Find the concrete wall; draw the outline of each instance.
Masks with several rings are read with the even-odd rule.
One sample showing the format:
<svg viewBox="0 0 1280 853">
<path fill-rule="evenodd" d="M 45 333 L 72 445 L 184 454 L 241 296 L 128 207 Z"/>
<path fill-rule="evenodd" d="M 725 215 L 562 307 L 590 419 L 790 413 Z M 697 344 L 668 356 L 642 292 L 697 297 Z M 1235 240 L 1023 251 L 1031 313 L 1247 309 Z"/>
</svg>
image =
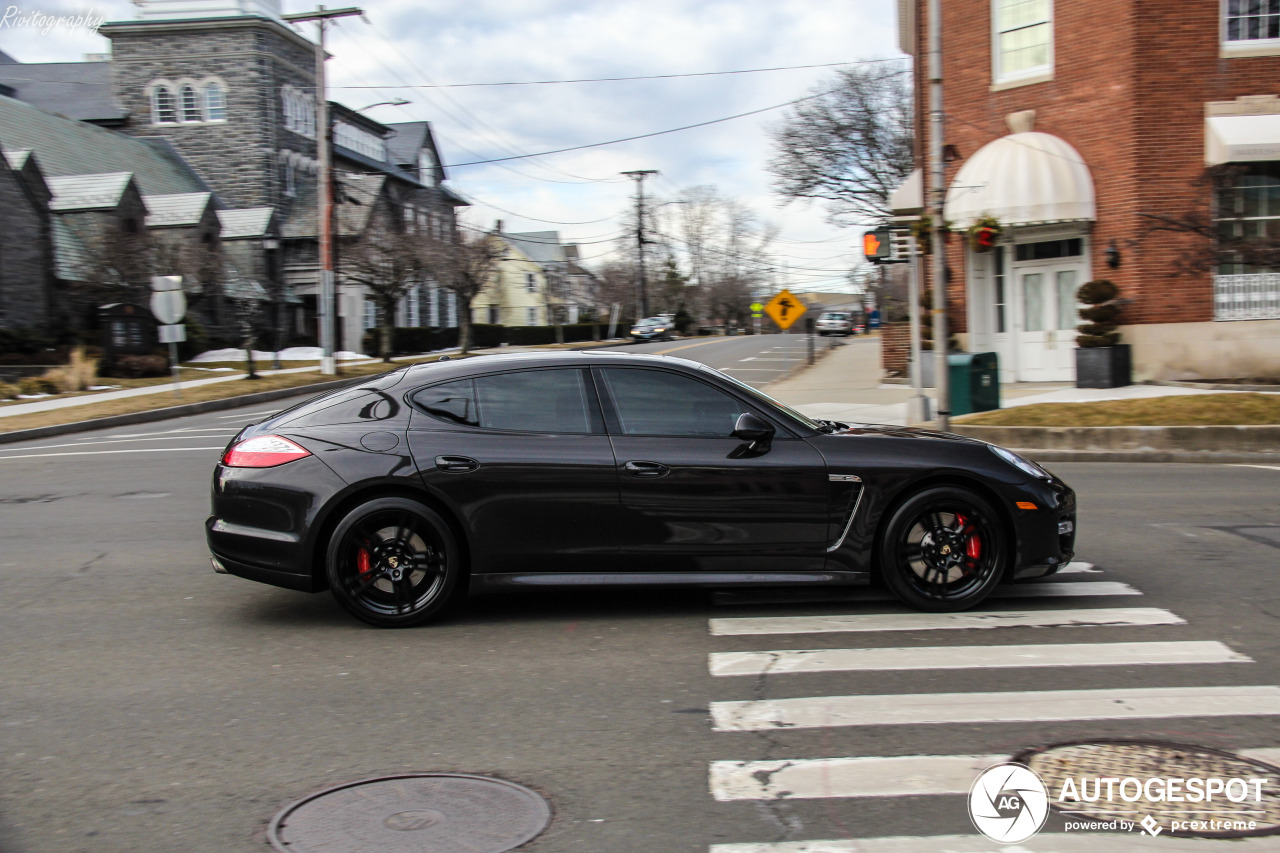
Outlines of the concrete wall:
<svg viewBox="0 0 1280 853">
<path fill-rule="evenodd" d="M 1280 320 L 1249 320 L 1248 321 L 1148 324 L 1121 327 L 1121 340 L 1133 346 L 1135 380 L 1151 379 L 1200 381 L 1227 378 L 1268 378 L 1274 381 L 1280 376 Z"/>
</svg>

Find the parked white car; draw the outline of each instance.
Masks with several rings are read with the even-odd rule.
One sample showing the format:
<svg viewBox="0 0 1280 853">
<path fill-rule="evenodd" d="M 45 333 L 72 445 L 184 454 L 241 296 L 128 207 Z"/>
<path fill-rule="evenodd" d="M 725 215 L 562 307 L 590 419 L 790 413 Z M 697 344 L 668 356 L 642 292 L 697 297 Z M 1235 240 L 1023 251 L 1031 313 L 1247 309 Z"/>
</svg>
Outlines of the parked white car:
<svg viewBox="0 0 1280 853">
<path fill-rule="evenodd" d="M 839 312 L 829 311 L 823 313 L 815 323 L 815 328 L 819 335 L 837 334 L 847 336 L 853 333 L 853 326 L 851 314 L 846 312 Z"/>
</svg>

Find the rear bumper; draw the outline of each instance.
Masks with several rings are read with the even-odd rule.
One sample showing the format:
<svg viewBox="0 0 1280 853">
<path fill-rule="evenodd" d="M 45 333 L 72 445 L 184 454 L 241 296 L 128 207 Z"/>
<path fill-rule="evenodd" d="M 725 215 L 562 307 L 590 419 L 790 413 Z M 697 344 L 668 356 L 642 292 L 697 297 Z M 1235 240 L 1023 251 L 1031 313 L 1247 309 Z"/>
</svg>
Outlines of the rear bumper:
<svg viewBox="0 0 1280 853">
<path fill-rule="evenodd" d="M 209 535 L 212 558 L 216 561 L 215 572 L 221 565 L 223 573 L 284 588 L 307 592 L 320 591 L 311 573 L 304 574 L 278 568 L 270 568 L 239 560 L 219 553 L 212 545 L 212 535 Z"/>
</svg>

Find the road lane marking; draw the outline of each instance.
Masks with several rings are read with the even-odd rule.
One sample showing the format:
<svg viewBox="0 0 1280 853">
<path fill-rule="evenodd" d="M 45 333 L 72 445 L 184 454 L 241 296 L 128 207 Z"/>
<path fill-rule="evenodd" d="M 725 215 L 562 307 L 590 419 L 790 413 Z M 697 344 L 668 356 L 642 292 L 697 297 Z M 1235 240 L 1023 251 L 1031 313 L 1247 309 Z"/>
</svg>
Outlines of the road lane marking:
<svg viewBox="0 0 1280 853">
<path fill-rule="evenodd" d="M 1060 568 L 1056 574 L 1087 573 L 1100 573 L 1102 570 L 1095 567 L 1092 563 L 1076 561 L 1067 564 L 1066 566 Z"/>
<path fill-rule="evenodd" d="M 792 604 L 802 602 L 840 601 L 850 603 L 897 601 L 896 597 L 887 589 L 850 586 L 842 587 L 776 588 L 732 590 L 720 590 L 713 594 L 713 603 L 718 606 L 773 604 Z M 1077 582 L 1039 582 L 998 586 L 989 599 L 1086 597 L 1109 596 L 1141 596 L 1142 592 L 1126 584 L 1118 582 L 1081 581 Z"/>
<path fill-rule="evenodd" d="M 661 355 L 681 350 L 705 345 L 720 342 L 718 337 L 709 340 L 665 349 L 653 352 L 653 354 Z"/>
<path fill-rule="evenodd" d="M 1231 467 L 1238 467 L 1253 468 L 1271 470 L 1280 470 L 1280 466 L 1261 465 L 1249 464 L 1236 464 Z"/>
<path fill-rule="evenodd" d="M 14 450 L 45 450 L 69 447 L 76 447 L 80 448 L 100 444 L 133 443 L 144 441 L 180 440 L 193 437 L 210 438 L 211 436 L 170 435 L 161 437 L 145 438 L 100 439 L 96 441 L 14 448 L 0 448 L 0 454 L 4 454 Z M 228 436 L 234 436 L 236 432 L 222 432 Z M 18 458 L 16 457 L 6 457 L 0 456 L 0 458 Z"/>
<path fill-rule="evenodd" d="M 1217 641 L 1170 641 L 1164 642 L 1088 643 L 991 646 L 969 646 L 791 650 L 715 653 L 709 654 L 709 670 L 712 676 L 772 675 L 798 673 L 1046 667 L 1209 664 L 1234 662 L 1249 663 L 1254 660 Z"/>
<path fill-rule="evenodd" d="M 712 761 L 709 766 L 709 788 L 715 800 L 722 802 L 750 800 L 846 798 L 960 794 L 967 794 L 979 774 L 989 767 L 1010 760 L 1007 755 L 952 755 L 873 757 L 752 761 Z"/>
<path fill-rule="evenodd" d="M 1016 627 L 1137 626 L 1185 624 L 1185 620 L 1170 611 L 1157 608 L 1096 608 L 1088 609 L 1026 611 L 995 611 L 933 614 L 920 613 L 774 617 L 742 617 L 716 618 L 709 620 L 711 634 L 718 636 L 777 634 L 984 629 Z"/>
<path fill-rule="evenodd" d="M 10 456 L 0 456 L 0 461 L 5 461 L 15 459 L 99 455 L 134 453 L 152 453 L 202 451 L 224 451 L 224 446 L 211 447 L 157 448 L 143 448 L 99 451 L 79 451 L 55 453 L 30 454 Z"/>
<path fill-rule="evenodd" d="M 1224 844 L 1231 847 L 1232 853 L 1252 853 L 1256 851 L 1277 851 L 1276 839 L 1268 837 L 1238 838 L 1226 842 L 1212 838 L 1182 838 L 1163 835 L 1152 837 L 1140 834 L 1127 834 L 1078 832 L 1066 833 L 1046 832 L 1012 846 L 998 843 L 977 835 L 867 837 L 824 840 L 712 844 L 707 853 L 1096 853 L 1100 850 L 1122 850 L 1134 853 L 1210 853 L 1209 847 L 1221 852 Z"/>
<path fill-rule="evenodd" d="M 221 416 L 217 416 L 217 419 L 246 418 L 250 418 L 274 414 L 281 410 L 276 409 L 268 410 L 250 413 L 243 413 Z"/>
<path fill-rule="evenodd" d="M 1280 714 L 1280 686 L 1252 686 L 1116 689 L 836 696 L 720 702 L 711 703 L 710 709 L 715 731 L 755 731 L 780 729 L 927 724 L 964 724 L 1195 717 L 1264 716 Z"/>
</svg>

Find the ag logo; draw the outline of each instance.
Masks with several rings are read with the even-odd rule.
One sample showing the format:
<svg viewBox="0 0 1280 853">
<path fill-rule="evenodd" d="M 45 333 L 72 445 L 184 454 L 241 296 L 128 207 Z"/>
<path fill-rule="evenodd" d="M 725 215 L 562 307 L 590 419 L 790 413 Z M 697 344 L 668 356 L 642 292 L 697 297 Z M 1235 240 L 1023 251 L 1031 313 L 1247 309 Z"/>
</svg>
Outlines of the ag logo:
<svg viewBox="0 0 1280 853">
<path fill-rule="evenodd" d="M 1019 843 L 1034 836 L 1044 825 L 1049 811 L 1049 796 L 1045 784 L 1034 771 L 1022 764 L 1004 763 L 988 768 L 974 782 L 969 797 L 969 812 L 974 825 L 984 836 L 998 843 Z"/>
</svg>

